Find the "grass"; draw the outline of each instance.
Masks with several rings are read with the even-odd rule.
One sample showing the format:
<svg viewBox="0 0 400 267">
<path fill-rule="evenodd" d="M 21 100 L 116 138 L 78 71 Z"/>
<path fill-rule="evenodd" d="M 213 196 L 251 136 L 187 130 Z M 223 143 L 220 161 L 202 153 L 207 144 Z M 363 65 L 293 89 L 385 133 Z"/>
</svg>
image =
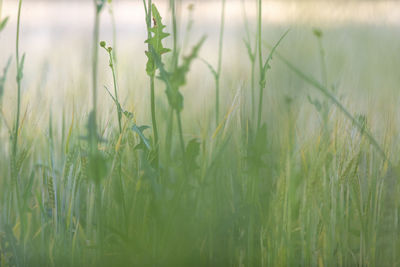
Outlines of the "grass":
<svg viewBox="0 0 400 267">
<path fill-rule="evenodd" d="M 360 29 L 350 31 L 355 40 L 348 41 L 348 33 L 338 29 L 324 31 L 307 28 L 300 37 L 298 28 L 267 31 L 262 16 L 263 1 L 255 1 L 257 18 L 254 22 L 244 13 L 245 44 L 235 52 L 240 63 L 235 65 L 229 51 L 232 41 L 224 23 L 228 5 L 222 0 L 220 24 L 215 37 L 188 38 L 181 30 L 187 22 L 185 34 L 189 35 L 197 22 L 182 20 L 181 1 L 170 0 L 170 9 L 158 9 L 157 2 L 143 0 L 146 35 L 142 49 L 134 52 L 136 62 L 128 61 L 121 41 L 117 52 L 104 41 L 99 42 L 101 11 L 112 2 L 95 1 L 95 17 L 91 66 L 79 66 L 75 83 L 69 83 L 68 89 L 74 98 L 64 97 L 60 105 L 47 105 L 31 95 L 32 77 L 42 76 L 29 68 L 29 52 L 25 72 L 29 75 L 21 80 L 25 56 L 20 57 L 21 0 L 18 7 L 15 71 L 11 71 L 9 59 L 4 62 L 5 70 L 0 78 L 1 121 L 0 126 L 0 266 L 359 266 L 395 266 L 399 264 L 399 237 L 398 212 L 400 205 L 398 177 L 398 132 L 395 88 L 398 80 L 392 72 L 398 64 L 396 56 L 383 53 L 384 65 L 373 52 L 383 45 L 380 38 L 373 38 L 369 48 L 358 44 L 365 36 Z M 354 82 L 354 73 L 347 76 L 343 55 L 352 63 L 364 50 L 371 54 L 366 64 L 355 64 L 354 72 L 366 74 Z M 397 51 L 398 40 L 378 29 L 388 51 Z M 373 81 L 389 93 L 376 94 L 367 106 L 369 92 L 357 88 L 366 86 L 376 90 Z M 206 62 L 212 74 L 202 68 L 201 58 L 215 58 L 217 68 Z M 59 84 L 60 77 L 69 76 L 67 66 L 60 76 L 55 76 L 49 88 Z M 118 13 L 112 8 L 112 23 L 118 23 Z M 90 90 L 87 80 L 92 80 L 92 95 L 81 92 Z M 98 90 L 97 83 L 105 85 L 105 90 Z M 111 43 L 115 46 L 116 25 Z M 136 64 L 141 71 L 131 74 Z M 93 107 L 86 106 L 92 97 Z M 347 42 L 340 41 L 342 33 Z M 15 74 L 17 83 L 11 77 Z"/>
</svg>

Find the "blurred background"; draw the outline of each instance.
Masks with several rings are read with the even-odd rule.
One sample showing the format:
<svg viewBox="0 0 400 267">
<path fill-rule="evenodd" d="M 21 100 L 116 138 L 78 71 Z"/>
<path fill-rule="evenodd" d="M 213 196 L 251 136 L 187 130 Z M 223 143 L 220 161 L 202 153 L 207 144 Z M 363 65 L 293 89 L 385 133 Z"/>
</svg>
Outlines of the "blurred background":
<svg viewBox="0 0 400 267">
<path fill-rule="evenodd" d="M 326 54 L 329 84 L 337 86 L 339 93 L 346 97 L 355 111 L 362 112 L 380 111 L 369 115 L 377 118 L 378 124 L 386 109 L 397 106 L 400 80 L 400 1 L 264 1 L 263 14 L 263 37 L 267 43 L 275 43 L 285 30 L 290 29 L 290 33 L 281 44 L 279 51 L 308 73 L 320 78 L 318 41 L 313 34 L 314 27 L 323 31 L 322 41 Z M 94 10 L 93 1 L 48 1 L 24 0 L 22 11 L 20 50 L 26 53 L 25 69 L 23 83 L 25 107 L 31 110 L 55 107 L 52 112 L 60 114 L 62 106 L 68 112 L 73 108 L 87 112 L 90 107 L 90 67 Z M 145 23 L 142 0 L 129 1 L 116 0 L 101 13 L 100 39 L 114 46 L 116 53 L 121 96 L 132 109 L 148 102 L 147 80 L 144 75 L 145 63 Z M 224 41 L 223 69 L 222 73 L 223 105 L 230 104 L 239 87 L 249 85 L 250 64 L 243 39 L 246 35 L 243 16 L 247 16 L 251 36 L 255 31 L 256 0 L 227 0 L 226 29 Z M 199 57 L 216 65 L 221 6 L 221 1 L 180 1 L 178 16 L 180 44 L 186 52 L 203 34 L 208 37 Z M 299 80 L 276 59 L 272 64 L 266 97 L 266 101 L 280 101 L 288 96 L 294 99 L 305 100 L 309 87 Z M 207 67 L 201 60 L 197 60 L 189 76 L 189 83 L 184 90 L 185 104 L 198 111 L 198 119 L 202 118 L 202 112 L 210 104 L 206 97 L 214 94 L 214 80 Z M 1 16 L 10 16 L 9 24 L 0 36 L 0 66 L 4 66 L 9 56 L 14 56 L 17 0 L 4 0 Z M 100 50 L 100 85 L 111 86 L 111 78 L 105 51 Z M 112 104 L 105 91 L 99 94 L 104 120 L 111 116 Z M 170 33 L 171 19 L 168 10 L 168 1 L 155 0 Z M 15 103 L 15 81 L 9 78 L 5 98 Z M 158 92 L 160 106 L 167 106 L 163 90 Z M 144 107 L 137 117 L 148 120 L 148 109 Z M 110 6 L 114 14 L 116 41 L 113 45 L 113 25 Z M 37 123 L 46 122 L 46 117 L 38 114 Z M 189 34 L 185 33 L 190 20 L 194 23 Z M 172 47 L 172 41 L 166 38 L 166 47 Z M 11 119 L 13 109 L 4 109 Z M 16 75 L 13 61 L 11 76 Z M 310 116 L 306 111 L 305 117 Z"/>
</svg>

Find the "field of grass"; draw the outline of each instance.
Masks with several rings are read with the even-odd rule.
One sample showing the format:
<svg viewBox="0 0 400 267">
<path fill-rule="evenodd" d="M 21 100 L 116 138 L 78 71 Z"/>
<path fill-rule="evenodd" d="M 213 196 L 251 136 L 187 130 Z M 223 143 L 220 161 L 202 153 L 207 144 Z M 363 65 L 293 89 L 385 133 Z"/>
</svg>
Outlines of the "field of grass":
<svg viewBox="0 0 400 267">
<path fill-rule="evenodd" d="M 397 24 L 348 22 L 335 25 L 302 22 L 268 23 L 263 15 L 270 2 L 219 0 L 210 4 L 218 17 L 196 14 L 198 8 L 180 0 L 161 1 L 139 0 L 131 14 L 141 13 L 140 25 L 118 26 L 117 2 L 97 0 L 90 10 L 91 28 L 87 31 L 78 25 L 71 34 L 67 28 L 47 29 L 36 20 L 24 22 L 24 16 L 33 16 L 20 0 L 9 20 L 2 10 L 9 1 L 0 1 L 0 71 L 0 106 L 0 266 L 323 266 L 400 266 L 400 212 L 399 157 L 400 38 Z M 232 17 L 232 1 L 241 8 L 238 16 Z M 53 40 L 46 40 L 46 31 L 57 37 Z"/>
</svg>

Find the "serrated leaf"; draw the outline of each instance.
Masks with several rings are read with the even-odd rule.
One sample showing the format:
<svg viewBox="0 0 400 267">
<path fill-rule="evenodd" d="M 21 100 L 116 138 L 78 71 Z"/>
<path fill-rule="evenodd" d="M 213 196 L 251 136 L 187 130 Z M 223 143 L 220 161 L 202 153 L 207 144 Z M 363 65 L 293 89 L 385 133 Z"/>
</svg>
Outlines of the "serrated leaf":
<svg viewBox="0 0 400 267">
<path fill-rule="evenodd" d="M 153 20 L 154 24 L 152 28 L 149 29 L 152 34 L 152 36 L 144 42 L 149 44 L 149 51 L 145 51 L 148 61 L 146 65 L 146 71 L 149 76 L 154 76 L 156 71 L 157 67 L 155 63 L 153 53 L 154 53 L 160 56 L 172 50 L 164 47 L 161 41 L 170 35 L 170 34 L 163 31 L 166 27 L 166 26 L 162 24 L 162 18 L 158 10 L 154 4 L 152 4 L 152 10 Z"/>
<path fill-rule="evenodd" d="M 186 85 L 186 76 L 190 69 L 191 62 L 198 56 L 198 53 L 206 38 L 207 37 L 202 37 L 198 43 L 194 46 L 190 54 L 183 58 L 183 63 L 175 69 L 175 71 L 169 76 L 169 80 L 170 85 L 167 89 L 166 92 L 170 105 L 175 109 L 179 111 L 183 110 L 183 97 L 179 91 L 179 87 Z"/>
<path fill-rule="evenodd" d="M 172 76 L 171 82 L 173 87 L 177 87 L 178 88 L 186 84 L 186 76 L 190 69 L 190 66 L 192 62 L 198 55 L 198 53 L 206 38 L 205 36 L 200 39 L 200 40 L 192 49 L 191 53 L 187 56 L 183 58 L 183 64 L 176 69 Z"/>
</svg>

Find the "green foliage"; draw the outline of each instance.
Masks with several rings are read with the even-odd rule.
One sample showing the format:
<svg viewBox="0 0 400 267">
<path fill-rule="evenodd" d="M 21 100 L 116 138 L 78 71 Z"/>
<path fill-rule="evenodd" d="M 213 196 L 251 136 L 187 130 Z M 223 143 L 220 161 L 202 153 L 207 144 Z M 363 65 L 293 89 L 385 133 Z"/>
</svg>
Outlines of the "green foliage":
<svg viewBox="0 0 400 267">
<path fill-rule="evenodd" d="M 2 100 L 4 93 L 5 84 L 8 70 L 10 66 L 11 62 L 11 56 L 8 60 L 6 65 L 3 71 L 3 75 L 1 76 L 0 77 L 0 108 L 2 105 Z"/>
<path fill-rule="evenodd" d="M 6 17 L 2 20 L 0 20 L 0 32 L 4 29 L 9 19 L 9 17 Z"/>
<path fill-rule="evenodd" d="M 153 97 L 152 103 L 159 107 L 158 113 L 146 114 L 147 103 L 140 94 L 146 77 L 134 77 L 134 83 L 130 81 L 131 67 L 123 64 L 119 65 L 121 81 L 129 96 L 119 99 L 112 50 L 104 41 L 94 43 L 107 51 L 114 80 L 114 92 L 106 87 L 101 97 L 111 97 L 113 107 L 106 101 L 101 101 L 101 112 L 92 111 L 88 114 L 87 99 L 71 91 L 87 87 L 87 74 L 84 69 L 72 70 L 73 84 L 79 83 L 56 105 L 48 109 L 41 100 L 27 99 L 30 104 L 14 134 L 19 137 L 18 153 L 14 154 L 7 140 L 4 127 L 0 129 L 0 266 L 97 266 L 328 266 L 395 266 L 399 263 L 400 233 L 399 220 L 400 200 L 399 165 L 388 161 L 389 155 L 397 153 L 396 143 L 398 136 L 396 109 L 352 111 L 344 107 L 342 100 L 324 82 L 320 82 L 277 52 L 277 47 L 287 33 L 282 36 L 261 66 L 260 86 L 266 86 L 266 74 L 273 56 L 280 58 L 298 77 L 281 70 L 273 73 L 276 89 L 260 124 L 249 115 L 251 108 L 246 100 L 250 93 L 246 67 L 227 64 L 222 90 L 225 101 L 221 108 L 226 115 L 215 131 L 213 118 L 216 112 L 212 103 L 198 108 L 185 105 L 185 115 L 180 117 L 185 102 L 180 90 L 187 84 L 188 74 L 204 43 L 203 37 L 185 57 L 180 57 L 178 48 L 171 64 L 164 64 L 162 56 L 166 51 L 161 42 L 166 37 L 159 13 L 154 7 L 155 25 L 152 29 L 148 44 L 147 59 L 152 61 L 149 76 L 154 88 L 155 74 L 165 84 L 167 99 Z M 303 101 L 308 96 L 298 89 L 310 85 L 323 94 L 319 100 L 307 98 L 319 111 L 324 109 L 324 101 L 331 101 L 338 111 L 327 122 L 332 137 L 327 143 L 315 122 L 310 121 L 310 105 Z M 147 125 L 150 115 L 157 116 L 163 129 L 174 123 L 164 118 L 176 115 L 176 126 L 167 142 L 159 144 Z M 2 121 L 13 117 L 14 100 L 13 96 L 1 110 Z M 248 38 L 245 42 L 250 61 L 258 61 L 255 53 Z M 17 63 L 17 81 L 21 84 L 25 55 Z M 0 80 L 0 88 L 3 93 L 9 61 Z M 369 130 L 374 129 L 385 142 L 382 147 Z M 230 95 L 236 86 L 241 88 L 232 102 Z M 215 78 L 219 78 L 220 72 L 207 63 Z M 205 82 L 192 87 L 200 90 L 207 86 Z M 61 104 L 63 112 L 61 120 L 57 110 Z M 117 109 L 118 117 L 106 113 Z M 387 116 L 389 127 L 376 127 L 386 122 Z M 58 88 L 58 80 L 49 88 Z M 345 115 L 352 122 L 346 124 Z M 357 106 L 364 101 L 359 97 Z M 389 106 L 382 100 L 378 104 Z M 205 103 L 211 98 L 204 96 Z M 313 33 L 321 38 L 322 33 Z"/>
<path fill-rule="evenodd" d="M 260 80 L 260 86 L 261 88 L 265 88 L 266 84 L 266 76 L 268 69 L 270 69 L 271 68 L 270 63 L 277 47 L 279 46 L 281 42 L 285 37 L 288 34 L 289 30 L 287 30 L 280 38 L 271 50 L 264 64 L 260 75 L 261 75 Z"/>
<path fill-rule="evenodd" d="M 151 149 L 150 140 L 147 138 L 145 136 L 143 132 L 147 129 L 151 128 L 150 127 L 145 125 L 141 126 L 135 124 L 132 126 L 132 130 L 137 133 L 140 139 L 140 143 L 134 148 L 138 149 L 149 150 Z"/>
<path fill-rule="evenodd" d="M 183 96 L 179 91 L 180 87 L 184 86 L 186 83 L 186 76 L 190 69 L 190 66 L 193 60 L 197 58 L 199 51 L 204 42 L 206 38 L 202 37 L 198 43 L 193 47 L 191 53 L 183 58 L 183 63 L 176 68 L 174 72 L 170 73 L 165 70 L 164 65 L 161 61 L 158 55 L 153 54 L 157 66 L 160 70 L 160 74 L 159 78 L 166 84 L 166 94 L 170 105 L 175 111 L 181 112 L 183 108 Z"/>
<path fill-rule="evenodd" d="M 170 51 L 170 49 L 163 47 L 162 40 L 169 36 L 169 33 L 165 33 L 164 30 L 166 26 L 162 24 L 162 18 L 157 9 L 153 3 L 152 10 L 153 20 L 154 24 L 150 31 L 152 33 L 152 37 L 151 37 L 144 42 L 149 44 L 150 50 L 145 52 L 148 59 L 146 66 L 146 71 L 149 76 L 154 76 L 156 71 L 157 67 L 155 63 L 154 54 L 161 58 L 161 54 L 162 55 Z"/>
</svg>

